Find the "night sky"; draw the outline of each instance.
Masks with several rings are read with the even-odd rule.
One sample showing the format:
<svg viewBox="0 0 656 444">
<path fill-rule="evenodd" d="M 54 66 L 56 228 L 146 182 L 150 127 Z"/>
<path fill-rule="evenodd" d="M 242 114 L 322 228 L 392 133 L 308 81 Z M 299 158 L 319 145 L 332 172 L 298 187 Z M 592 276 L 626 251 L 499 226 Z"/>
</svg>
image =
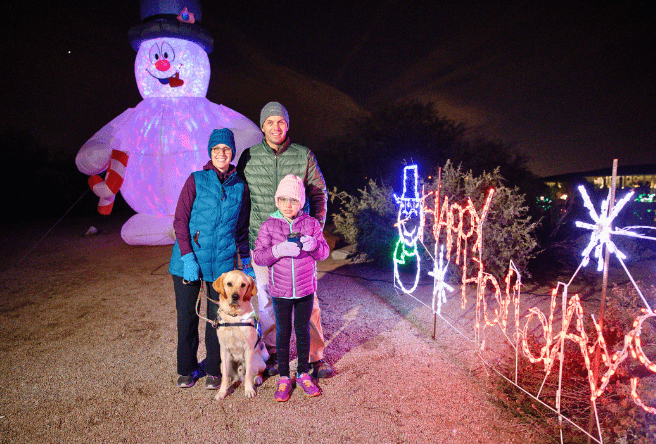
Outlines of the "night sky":
<svg viewBox="0 0 656 444">
<path fill-rule="evenodd" d="M 437 2 L 430 6 L 398 1 L 364 2 L 357 1 L 313 2 L 203 2 L 203 25 L 215 36 L 215 50 L 210 56 L 212 75 L 208 99 L 227 105 L 257 122 L 259 108 L 270 99 L 313 104 L 300 121 L 313 121 L 313 125 L 294 125 L 302 106 L 291 106 L 291 135 L 312 146 L 313 130 L 325 122 L 350 118 L 355 107 L 365 111 L 376 103 L 405 99 L 433 101 L 443 115 L 466 122 L 473 132 L 512 143 L 532 158 L 529 165 L 536 174 L 547 175 L 609 167 L 614 157 L 622 164 L 656 163 L 656 119 L 655 20 L 646 3 L 548 2 L 529 6 L 515 1 Z M 134 52 L 128 44 L 127 30 L 139 22 L 138 0 L 120 1 L 68 2 L 67 8 L 47 2 L 15 3 L 6 10 L 2 34 L 5 51 L 2 88 L 2 130 L 31 130 L 50 154 L 72 159 L 82 143 L 113 118 L 141 100 L 133 77 Z M 300 75 L 307 84 L 322 85 L 318 90 L 299 88 L 292 100 L 291 86 L 269 81 L 265 66 Z"/>
</svg>

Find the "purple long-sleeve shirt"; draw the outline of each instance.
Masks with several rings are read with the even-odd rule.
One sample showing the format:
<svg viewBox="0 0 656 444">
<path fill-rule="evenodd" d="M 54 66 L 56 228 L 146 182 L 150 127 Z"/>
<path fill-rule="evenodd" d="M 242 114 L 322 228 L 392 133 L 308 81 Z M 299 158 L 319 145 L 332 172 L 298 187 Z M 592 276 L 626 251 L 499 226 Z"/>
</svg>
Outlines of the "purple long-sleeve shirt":
<svg viewBox="0 0 656 444">
<path fill-rule="evenodd" d="M 193 252 L 191 244 L 191 236 L 189 230 L 189 223 L 191 216 L 191 212 L 196 195 L 196 188 L 194 176 L 192 173 L 186 181 L 181 191 L 175 212 L 173 226 L 182 257 L 183 255 Z M 240 258 L 245 258 L 249 257 L 248 233 L 250 212 L 250 196 L 248 185 L 245 184 L 238 220 L 236 226 L 235 239 Z M 215 171 L 221 184 L 230 176 L 236 173 L 236 169 L 234 165 L 230 165 L 228 171 L 224 173 L 215 168 L 210 159 L 203 169 L 204 170 L 210 169 Z"/>
</svg>

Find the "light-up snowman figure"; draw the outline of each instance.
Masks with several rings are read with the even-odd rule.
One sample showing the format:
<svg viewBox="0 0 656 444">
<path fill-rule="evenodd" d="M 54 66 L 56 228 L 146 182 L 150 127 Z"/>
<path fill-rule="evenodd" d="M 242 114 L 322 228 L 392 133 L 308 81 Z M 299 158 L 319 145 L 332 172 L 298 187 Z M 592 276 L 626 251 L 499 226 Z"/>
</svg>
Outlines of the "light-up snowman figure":
<svg viewBox="0 0 656 444">
<path fill-rule="evenodd" d="M 121 231 L 122 238 L 130 245 L 166 245 L 175 242 L 172 223 L 177 201 L 184 182 L 193 171 L 200 170 L 208 160 L 207 143 L 214 128 L 230 128 L 235 134 L 237 153 L 234 164 L 243 150 L 262 141 L 262 133 L 254 123 L 232 109 L 211 102 L 206 97 L 211 72 L 208 55 L 214 45 L 211 36 L 197 23 L 200 19 L 200 6 L 196 0 L 147 0 L 141 2 L 141 15 L 143 22 L 130 30 L 131 45 L 138 51 L 135 62 L 135 76 L 139 91 L 144 100 L 134 108 L 130 108 L 107 124 L 82 146 L 76 158 L 76 165 L 81 172 L 92 176 L 89 180 L 90 187 L 101 198 L 98 209 L 101 214 L 110 214 L 116 192 L 120 189 L 125 200 L 137 213 L 125 223 Z M 97 175 L 107 170 L 104 180 Z"/>
<path fill-rule="evenodd" d="M 410 294 L 416 289 L 420 276 L 420 256 L 418 250 L 418 241 L 422 240 L 424 226 L 423 195 L 418 192 L 418 173 L 417 164 L 404 167 L 403 193 L 400 197 L 394 196 L 399 206 L 396 226 L 399 233 L 399 237 L 393 253 L 394 275 L 395 286 L 404 292 Z M 400 271 L 400 266 L 404 266 L 414 263 L 415 275 L 410 288 L 406 287 L 402 281 Z"/>
</svg>

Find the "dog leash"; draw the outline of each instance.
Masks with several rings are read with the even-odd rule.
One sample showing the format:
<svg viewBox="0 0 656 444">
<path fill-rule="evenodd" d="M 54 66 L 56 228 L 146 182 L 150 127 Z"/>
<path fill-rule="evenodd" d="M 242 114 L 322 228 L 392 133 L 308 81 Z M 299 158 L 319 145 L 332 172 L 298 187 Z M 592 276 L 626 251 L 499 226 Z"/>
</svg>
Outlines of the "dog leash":
<svg viewBox="0 0 656 444">
<path fill-rule="evenodd" d="M 201 315 L 199 311 L 201 304 L 201 298 L 204 297 L 208 301 L 210 301 L 218 305 L 218 301 L 212 299 L 208 296 L 204 294 L 206 291 L 205 289 L 206 283 L 202 281 L 200 288 L 197 299 L 195 307 L 195 311 L 198 317 L 203 320 L 211 324 L 213 328 L 217 328 L 218 320 L 211 320 Z"/>
</svg>

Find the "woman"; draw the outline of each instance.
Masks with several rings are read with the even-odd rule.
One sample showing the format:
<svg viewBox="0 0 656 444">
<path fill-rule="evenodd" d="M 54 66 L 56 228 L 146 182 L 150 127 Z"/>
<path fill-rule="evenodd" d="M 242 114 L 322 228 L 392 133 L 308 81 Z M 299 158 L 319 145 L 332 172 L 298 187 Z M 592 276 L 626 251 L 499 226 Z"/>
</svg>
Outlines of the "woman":
<svg viewBox="0 0 656 444">
<path fill-rule="evenodd" d="M 236 153 L 233 133 L 226 128 L 212 131 L 208 144 L 209 161 L 202 170 L 192 173 L 184 184 L 177 204 L 173 226 L 176 234 L 169 270 L 172 275 L 176 300 L 178 338 L 177 351 L 177 386 L 181 388 L 192 387 L 199 378 L 207 374 L 205 385 L 206 389 L 217 389 L 220 384 L 220 352 L 216 330 L 207 322 L 205 336 L 206 360 L 199 365 L 197 354 L 199 342 L 199 319 L 196 314 L 196 302 L 202 283 L 206 285 L 206 291 L 211 299 L 218 300 L 218 295 L 211 285 L 220 275 L 233 269 L 235 254 L 238 250 L 244 270 L 248 274 L 253 276 L 249 255 L 248 230 L 250 200 L 247 184 L 237 176 L 235 166 L 230 164 Z M 207 319 L 216 319 L 217 305 L 208 301 L 207 308 Z"/>
</svg>

